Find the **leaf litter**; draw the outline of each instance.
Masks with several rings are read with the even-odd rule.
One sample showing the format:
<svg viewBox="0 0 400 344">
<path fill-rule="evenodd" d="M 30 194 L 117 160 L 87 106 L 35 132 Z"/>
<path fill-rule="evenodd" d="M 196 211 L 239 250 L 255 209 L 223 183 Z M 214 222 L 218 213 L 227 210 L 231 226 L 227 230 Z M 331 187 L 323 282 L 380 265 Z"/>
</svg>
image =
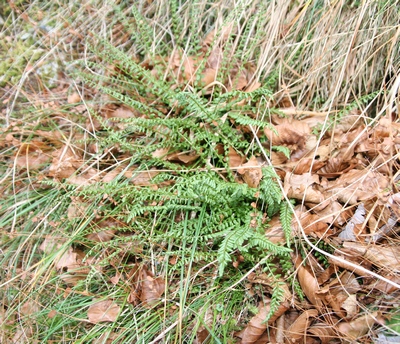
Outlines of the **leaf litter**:
<svg viewBox="0 0 400 344">
<path fill-rule="evenodd" d="M 324 121 L 317 116 L 299 119 L 300 111 L 289 97 L 284 101 L 276 99 L 286 116 L 271 115 L 274 130 L 267 127 L 263 131 L 269 146 L 283 146 L 290 150 L 289 159 L 271 151 L 271 161 L 278 166 L 285 196 L 298 202 L 294 210 L 300 223 L 292 222 L 294 234 L 301 239 L 301 231 L 317 242 L 335 247 L 332 254 L 354 263 L 363 268 L 375 271 L 396 284 L 400 283 L 399 248 L 391 244 L 391 239 L 396 235 L 400 213 L 400 198 L 398 190 L 398 161 L 392 158 L 400 147 L 400 126 L 392 121 L 391 115 L 380 118 L 376 126 L 369 126 L 360 121 L 358 114 L 351 113 L 335 126 L 334 130 L 318 138 L 313 130 Z M 270 314 L 272 282 L 259 271 L 246 277 L 248 291 L 257 286 L 264 288 L 256 314 L 240 325 L 243 329 L 234 336 L 242 343 L 281 343 L 281 338 L 286 343 L 327 343 L 338 337 L 348 342 L 361 340 L 376 324 L 383 324 L 386 318 L 381 311 L 359 313 L 361 309 L 372 307 L 382 292 L 389 298 L 394 298 L 398 290 L 394 285 L 367 275 L 364 270 L 330 259 L 321 263 L 311 255 L 292 254 L 291 258 L 296 268 L 296 278 L 305 297 L 302 301 L 284 282 L 285 297 L 278 310 Z M 120 174 L 137 187 L 150 186 L 159 187 L 153 180 L 160 172 L 155 165 L 145 170 L 119 162 L 104 172 L 96 168 L 82 168 L 86 158 L 81 147 L 65 143 L 65 138 L 57 134 L 36 130 L 39 138 L 26 143 L 16 130 L 8 133 L 0 144 L 4 147 L 18 147 L 10 161 L 19 170 L 41 171 L 45 176 L 54 180 L 66 179 L 72 184 L 81 186 L 100 181 L 111 184 Z M 181 51 L 167 60 L 168 66 L 181 84 L 192 85 L 199 74 L 206 90 L 210 93 L 216 78 L 223 53 L 222 46 L 233 28 L 226 25 L 220 32 L 221 45 L 217 44 L 207 57 L 204 51 L 216 38 L 216 32 L 210 32 L 203 41 L 203 52 L 198 56 L 187 56 Z M 129 290 L 128 302 L 135 306 L 140 305 L 146 308 L 157 307 L 168 285 L 165 276 L 156 276 L 144 262 L 133 264 L 130 272 L 116 273 L 109 281 L 116 285 L 122 285 Z M 75 286 L 86 278 L 93 265 L 99 272 L 102 268 L 96 265 L 96 259 L 78 248 L 70 246 L 54 262 L 54 267 L 68 285 Z M 267 163 L 260 155 L 247 158 L 232 147 L 221 147 L 229 150 L 229 167 L 237 172 L 237 182 L 246 184 L 251 188 L 257 188 L 262 178 L 262 166 Z M 230 79 L 222 82 L 226 90 L 254 91 L 262 85 L 253 83 L 254 66 L 250 63 L 232 67 Z M 88 309 L 87 318 L 90 323 L 115 322 L 122 307 L 112 300 L 94 301 Z M 101 219 L 102 215 L 91 222 L 98 230 L 87 235 L 86 239 L 100 243 L 107 242 L 122 234 L 124 224 Z M 175 150 L 171 148 L 155 148 L 151 157 L 180 163 L 188 167 L 199 159 L 201 152 Z M 103 108 L 103 120 L 114 118 L 127 119 L 144 115 L 123 106 L 117 106 L 113 109 Z M 83 199 L 74 198 L 67 210 L 67 218 L 72 221 L 81 218 L 91 206 Z M 265 236 L 275 243 L 285 243 L 285 237 L 277 218 L 273 218 L 265 232 Z M 65 239 L 46 237 L 39 248 L 47 255 L 66 245 Z M 206 343 L 209 332 L 203 326 L 197 333 L 198 343 Z M 74 92 L 65 101 L 72 105 L 82 102 L 81 96 Z M 157 57 L 148 68 L 157 75 Z M 21 308 L 21 313 L 30 314 L 30 303 Z M 205 58 L 205 69 L 199 67 Z M 81 138 L 77 132 L 74 140 Z"/>
</svg>

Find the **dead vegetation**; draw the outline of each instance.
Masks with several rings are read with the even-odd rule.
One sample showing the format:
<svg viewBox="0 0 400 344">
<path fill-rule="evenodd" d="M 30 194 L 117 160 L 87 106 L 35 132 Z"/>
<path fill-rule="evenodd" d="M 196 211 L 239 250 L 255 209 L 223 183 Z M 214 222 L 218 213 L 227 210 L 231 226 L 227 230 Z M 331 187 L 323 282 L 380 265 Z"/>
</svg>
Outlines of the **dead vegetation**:
<svg viewBox="0 0 400 344">
<path fill-rule="evenodd" d="M 11 1 L 2 13 L 4 45 L 10 54 L 17 52 L 13 40 L 25 48 L 23 69 L 11 61 L 3 73 L 1 154 L 1 258 L 0 341 L 6 343 L 61 342 L 136 343 L 370 343 L 399 338 L 399 266 L 398 223 L 400 215 L 399 166 L 400 125 L 399 120 L 399 27 L 396 2 L 299 2 L 219 1 L 214 4 L 155 1 L 140 1 L 134 6 L 88 3 L 81 5 L 37 2 L 18 4 Z M 51 75 L 43 73 L 43 67 L 58 63 Z M 10 77 L 5 73 L 17 70 L 22 74 Z"/>
</svg>

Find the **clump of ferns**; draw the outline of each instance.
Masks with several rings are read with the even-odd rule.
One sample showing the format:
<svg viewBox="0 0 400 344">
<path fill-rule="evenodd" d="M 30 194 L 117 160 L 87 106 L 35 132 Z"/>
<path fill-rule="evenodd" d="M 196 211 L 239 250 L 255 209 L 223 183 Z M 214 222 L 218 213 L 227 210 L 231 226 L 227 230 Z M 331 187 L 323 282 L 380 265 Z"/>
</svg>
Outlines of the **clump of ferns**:
<svg viewBox="0 0 400 344">
<path fill-rule="evenodd" d="M 150 243 L 162 249 L 168 241 L 173 242 L 176 250 L 180 251 L 183 241 L 190 246 L 197 245 L 197 251 L 202 252 L 202 257 L 194 257 L 195 260 L 205 259 L 204 252 L 209 253 L 208 258 L 218 258 L 220 277 L 231 260 L 235 251 L 251 255 L 256 259 L 261 259 L 263 253 L 280 254 L 291 251 L 288 247 L 280 246 L 272 243 L 264 236 L 264 228 L 267 221 L 266 214 L 271 217 L 281 212 L 285 205 L 271 167 L 265 169 L 259 190 L 240 183 L 227 181 L 214 171 L 188 173 L 174 177 L 174 185 L 163 188 L 139 187 L 125 183 L 114 183 L 111 187 L 105 183 L 87 186 L 77 192 L 78 197 L 93 204 L 100 204 L 105 193 L 115 201 L 112 207 L 105 205 L 99 208 L 103 217 L 111 217 L 126 224 L 125 229 L 132 232 L 131 240 Z M 290 227 L 284 230 L 286 235 L 290 236 Z M 114 243 L 100 243 L 106 247 Z M 283 212 L 284 216 L 290 216 L 290 213 Z M 291 222 L 285 221 L 285 227 Z"/>
<path fill-rule="evenodd" d="M 248 151 L 250 146 L 251 138 L 246 132 L 251 125 L 259 131 L 266 127 L 273 128 L 269 121 L 270 115 L 276 110 L 268 108 L 268 100 L 272 98 L 271 81 L 267 82 L 263 87 L 251 92 L 233 91 L 215 96 L 210 100 L 200 94 L 172 88 L 168 81 L 158 79 L 148 70 L 109 43 L 103 42 L 104 46 L 93 48 L 96 54 L 107 63 L 113 63 L 117 65 L 119 70 L 124 71 L 114 76 L 107 76 L 96 73 L 76 73 L 86 84 L 103 92 L 141 114 L 128 119 L 112 118 L 107 121 L 102 120 L 100 116 L 92 112 L 107 133 L 102 143 L 103 147 L 117 144 L 127 151 L 132 152 L 139 150 L 134 140 L 143 140 L 144 136 L 154 149 L 174 147 L 176 151 L 193 151 L 200 155 L 197 165 L 204 165 L 212 159 L 226 160 L 229 146 L 239 151 Z M 103 69 L 103 64 L 91 62 L 85 64 L 94 70 Z M 109 124 L 110 121 L 126 128 L 120 132 Z M 217 152 L 218 145 L 222 145 L 225 150 L 221 153 Z M 147 152 L 141 150 L 142 156 Z"/>
<path fill-rule="evenodd" d="M 100 114 L 92 114 L 99 120 L 105 133 L 101 146 L 105 150 L 115 145 L 132 156 L 129 164 L 138 164 L 138 171 L 154 167 L 171 169 L 171 173 L 156 177 L 158 183 L 163 180 L 174 179 L 168 188 L 137 187 L 126 183 L 113 183 L 112 187 L 102 184 L 84 188 L 78 194 L 88 200 L 107 194 L 116 201 L 113 207 L 103 209 L 104 216 L 112 216 L 129 225 L 136 240 L 146 240 L 151 233 L 151 242 L 163 246 L 167 242 L 174 242 L 171 249 L 181 253 L 183 259 L 217 259 L 219 264 L 219 276 L 223 275 L 230 262 L 233 252 L 240 252 L 249 257 L 249 261 L 260 259 L 265 251 L 275 254 L 288 252 L 289 248 L 273 244 L 265 238 L 263 227 L 273 215 L 280 214 L 288 244 L 290 240 L 290 216 L 277 183 L 277 177 L 272 168 L 264 169 L 258 195 L 257 190 L 236 182 L 229 165 L 230 147 L 245 157 L 250 150 L 253 154 L 258 150 L 251 144 L 252 136 L 249 126 L 261 131 L 265 127 L 273 128 L 270 123 L 270 114 L 279 111 L 269 108 L 269 101 L 272 97 L 271 81 L 266 82 L 264 86 L 252 92 L 235 91 L 225 92 L 216 90 L 211 96 L 197 91 L 202 89 L 199 83 L 193 88 L 183 89 L 177 86 L 173 74 L 161 75 L 153 65 L 153 70 L 105 41 L 100 41 L 99 45 L 91 47 L 99 61 L 86 61 L 86 65 L 93 72 L 77 73 L 78 77 L 88 85 L 108 95 L 126 106 L 135 110 L 138 115 L 128 119 L 115 118 L 103 120 Z M 198 159 L 186 166 L 153 156 L 154 150 L 168 148 L 171 152 L 193 152 L 198 155 Z M 189 173 L 180 171 L 188 167 L 210 168 L 208 172 L 197 172 Z M 229 61 L 225 58 L 219 76 L 220 81 L 229 70 Z M 112 73 L 104 73 L 104 64 L 115 65 Z M 192 250 L 182 250 L 183 242 L 191 247 L 198 247 L 194 255 Z M 225 171 L 219 175 L 211 170 L 216 167 Z M 144 46 L 147 53 L 151 50 L 149 46 Z M 109 122 L 118 123 L 118 129 Z M 146 147 L 140 144 L 147 139 Z"/>
</svg>

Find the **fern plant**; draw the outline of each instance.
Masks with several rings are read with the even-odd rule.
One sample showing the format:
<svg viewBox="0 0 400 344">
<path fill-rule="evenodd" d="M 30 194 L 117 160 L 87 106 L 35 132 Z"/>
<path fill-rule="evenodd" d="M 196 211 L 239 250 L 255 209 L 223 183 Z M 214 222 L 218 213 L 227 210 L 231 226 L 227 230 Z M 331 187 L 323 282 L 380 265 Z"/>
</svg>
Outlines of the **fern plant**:
<svg viewBox="0 0 400 344">
<path fill-rule="evenodd" d="M 280 111 L 269 106 L 277 76 L 273 74 L 258 88 L 250 92 L 234 89 L 236 80 L 232 81 L 233 88 L 229 91 L 216 87 L 211 94 L 204 92 L 200 76 L 206 64 L 203 60 L 199 62 L 196 77 L 192 84 L 182 82 L 180 74 L 172 71 L 168 63 L 172 56 L 160 58 L 154 54 L 154 44 L 145 44 L 142 50 L 137 51 L 138 59 L 132 57 L 103 39 L 95 38 L 96 42 L 90 45 L 94 56 L 83 65 L 86 69 L 75 74 L 84 84 L 109 96 L 114 104 L 121 104 L 132 110 L 132 116 L 124 118 L 103 115 L 101 105 L 90 113 L 100 124 L 105 136 L 99 143 L 101 154 L 114 149 L 113 156 L 129 156 L 127 163 L 137 171 L 130 177 L 121 177 L 110 183 L 99 183 L 77 188 L 72 194 L 87 203 L 99 205 L 99 212 L 103 218 L 112 218 L 123 224 L 130 241 L 143 243 L 142 252 L 133 259 L 150 260 L 150 253 L 174 258 L 175 263 L 164 268 L 172 274 L 180 271 L 181 287 L 184 291 L 179 300 L 184 305 L 189 290 L 183 283 L 186 274 L 218 261 L 218 276 L 222 282 L 231 274 L 235 256 L 239 255 L 245 258 L 240 269 L 267 259 L 285 260 L 290 266 L 291 226 L 291 213 L 283 198 L 277 181 L 279 177 L 271 166 L 262 169 L 262 178 L 257 188 L 252 188 L 241 180 L 229 163 L 232 149 L 244 158 L 259 154 L 258 147 L 253 145 L 250 126 L 261 132 L 264 127 L 274 130 L 269 116 Z M 120 239 L 94 245 L 87 242 L 85 230 L 80 240 L 90 247 L 89 256 L 94 255 L 102 247 L 113 253 L 107 258 L 100 257 L 105 268 L 116 255 L 131 256 L 124 249 Z M 286 246 L 274 244 L 267 239 L 264 233 L 270 219 L 275 216 L 280 217 L 286 240 Z M 244 55 L 237 50 L 233 58 L 223 58 L 216 78 L 217 82 L 224 83 L 233 65 Z M 149 169 L 162 172 L 149 181 L 147 186 L 135 186 L 135 176 Z M 193 47 L 174 47 L 197 53 L 205 59 L 221 41 L 217 34 L 205 53 Z M 236 37 L 233 30 L 224 43 L 244 48 L 248 42 L 235 42 Z M 274 306 L 280 302 L 283 291 L 278 282 L 273 291 Z M 189 153 L 193 158 L 186 162 L 172 157 Z M 159 42 L 160 51 L 168 56 L 168 43 Z M 148 32 L 136 32 L 134 36 L 147 41 Z M 172 44 L 186 44 L 183 36 L 176 37 Z M 179 31 L 180 23 L 172 17 L 173 30 Z M 289 156 L 289 151 L 284 147 L 272 147 Z M 112 206 L 103 200 L 105 195 L 114 201 Z M 171 10 L 176 11 L 177 7 L 171 2 Z M 137 30 L 146 30 L 146 25 L 140 28 L 136 25 Z M 252 25 L 250 21 L 245 31 Z M 157 62 L 147 62 L 149 58 Z"/>
<path fill-rule="evenodd" d="M 245 184 L 224 181 L 213 170 L 206 173 L 197 172 L 185 174 L 175 179 L 175 184 L 172 188 L 166 189 L 162 188 L 155 190 L 151 187 L 137 187 L 123 183 L 110 185 L 106 184 L 96 184 L 76 191 L 76 196 L 93 204 L 97 204 L 101 202 L 105 194 L 117 201 L 115 205 L 111 210 L 107 205 L 99 208 L 105 218 L 114 216 L 123 223 L 129 224 L 129 229 L 132 233 L 131 240 L 145 241 L 150 233 L 141 229 L 151 227 L 156 216 L 159 222 L 153 229 L 151 239 L 153 244 L 160 245 L 167 239 L 177 242 L 185 240 L 187 245 L 192 245 L 196 239 L 196 244 L 201 247 L 193 258 L 196 262 L 204 258 L 204 254 L 208 254 L 211 259 L 217 259 L 219 263 L 219 275 L 222 276 L 233 254 L 237 249 L 241 252 L 251 252 L 255 260 L 263 257 L 264 252 L 280 255 L 291 250 L 272 243 L 263 236 L 264 227 L 262 215 L 271 205 L 266 202 L 260 205 L 258 210 L 251 204 L 256 202 L 255 189 L 249 187 Z M 279 204 L 272 203 L 272 208 L 268 210 L 270 216 L 275 215 L 280 209 L 281 199 L 280 194 L 274 194 L 273 190 L 269 197 Z M 184 214 L 190 214 L 190 218 L 172 223 L 169 228 L 165 229 L 165 224 L 170 216 L 177 213 Z M 264 180 L 265 185 L 274 185 L 266 180 L 271 179 L 265 171 Z M 199 215 L 203 208 L 207 211 L 200 217 Z M 196 234 L 196 229 L 201 227 L 200 233 Z M 94 253 L 99 248 L 93 247 Z M 275 188 L 275 192 L 280 189 Z"/>
</svg>

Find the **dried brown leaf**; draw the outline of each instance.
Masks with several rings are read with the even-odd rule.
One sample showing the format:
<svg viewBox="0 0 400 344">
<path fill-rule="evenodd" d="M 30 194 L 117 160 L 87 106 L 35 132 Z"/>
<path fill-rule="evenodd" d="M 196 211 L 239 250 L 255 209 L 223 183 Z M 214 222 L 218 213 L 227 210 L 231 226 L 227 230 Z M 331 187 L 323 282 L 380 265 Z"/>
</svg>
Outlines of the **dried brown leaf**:
<svg viewBox="0 0 400 344">
<path fill-rule="evenodd" d="M 311 214 L 310 212 L 305 212 L 301 213 L 301 207 L 296 208 L 296 213 L 298 213 L 298 217 L 300 221 L 301 226 L 303 229 L 305 234 L 307 235 L 311 234 L 315 234 L 319 237 L 325 236 L 328 232 L 328 226 L 326 222 L 319 216 L 315 214 Z M 298 226 L 297 221 L 294 221 L 293 226 L 296 230 Z"/>
<path fill-rule="evenodd" d="M 289 173 L 286 173 L 284 180 L 284 188 L 285 192 L 289 198 L 294 198 L 298 200 L 307 202 L 315 204 L 319 204 L 323 202 L 324 198 L 323 194 L 319 191 L 312 188 L 313 184 L 319 183 L 319 179 L 318 175 L 309 173 L 305 173 L 301 175 L 297 175 Z"/>
<path fill-rule="evenodd" d="M 375 289 L 380 291 L 385 294 L 390 294 L 396 291 L 398 291 L 398 288 L 382 280 L 379 280 L 369 285 L 364 286 L 369 289 Z M 395 283 L 400 284 L 400 275 L 396 274 L 397 275 L 394 275 L 384 276 Z"/>
<path fill-rule="evenodd" d="M 360 255 L 353 251 L 344 249 L 335 251 L 335 255 L 342 259 L 340 260 L 328 258 L 328 262 L 331 264 L 345 269 L 360 276 L 365 276 L 365 269 L 371 268 L 372 264 L 371 264 L 360 256 Z M 349 264 L 350 262 L 359 266 L 360 267 L 355 267 Z"/>
<path fill-rule="evenodd" d="M 141 293 L 140 298 L 144 306 L 150 307 L 157 303 L 160 299 L 165 290 L 165 280 L 161 277 L 154 277 L 153 273 L 144 267 L 142 270 L 142 278 Z"/>
<path fill-rule="evenodd" d="M 351 242 L 344 242 L 343 247 L 356 253 L 362 256 L 369 261 L 380 268 L 385 269 L 389 272 L 395 272 L 400 273 L 400 247 L 392 246 L 387 246 L 377 245 L 373 244 L 365 245 L 361 243 Z"/>
<path fill-rule="evenodd" d="M 268 227 L 266 228 L 265 235 L 267 239 L 276 244 L 279 243 L 285 243 L 286 239 L 283 231 L 281 222 L 278 216 L 272 218 L 272 220 L 268 223 Z"/>
<path fill-rule="evenodd" d="M 328 160 L 325 165 L 318 172 L 319 175 L 328 178 L 332 178 L 337 177 L 343 174 L 357 166 L 357 161 L 344 161 L 342 157 L 337 158 L 334 157 L 329 159 Z"/>
<path fill-rule="evenodd" d="M 229 82 L 228 87 L 227 85 L 227 90 L 230 91 L 233 89 L 238 90 L 243 90 L 248 84 L 247 74 L 243 71 L 237 72 L 235 74 L 235 71 L 231 71 L 232 75 L 233 74 L 232 78 Z"/>
<path fill-rule="evenodd" d="M 394 125 L 393 127 L 393 123 L 391 119 L 387 117 L 381 117 L 378 122 L 378 125 L 374 127 L 372 134 L 372 138 L 375 140 L 378 140 L 389 137 L 393 137 L 397 135 L 399 130 Z"/>
<path fill-rule="evenodd" d="M 265 128 L 264 131 L 265 134 L 273 146 L 281 146 L 279 145 L 287 146 L 293 150 L 302 149 L 305 147 L 306 140 L 310 132 L 308 125 L 301 121 L 293 120 L 291 122 L 287 119 L 286 119 L 274 127 L 276 128 L 277 134 L 269 128 Z"/>
<path fill-rule="evenodd" d="M 242 165 L 245 159 L 243 156 L 238 153 L 237 152 L 233 147 L 229 147 L 229 156 L 228 154 L 229 160 L 229 166 L 230 168 L 234 168 L 238 167 Z"/>
<path fill-rule="evenodd" d="M 45 239 L 42 243 L 39 248 L 40 250 L 47 254 L 49 254 L 60 248 L 62 245 L 66 240 L 65 238 L 58 238 L 48 235 L 46 235 Z"/>
<path fill-rule="evenodd" d="M 22 305 L 19 309 L 19 313 L 21 317 L 28 316 L 39 312 L 40 308 L 38 303 L 33 301 L 34 300 L 29 300 L 22 304 Z"/>
<path fill-rule="evenodd" d="M 35 344 L 39 342 L 35 339 L 34 339 L 32 327 L 30 326 L 25 326 L 24 328 L 18 327 L 17 331 L 16 332 L 12 338 L 11 341 L 12 344 Z"/>
<path fill-rule="evenodd" d="M 342 117 L 340 121 L 337 121 L 339 122 L 335 124 L 335 132 L 342 136 L 342 133 L 348 132 L 350 130 L 363 126 L 364 123 L 362 119 L 361 112 L 359 109 L 354 109 L 349 112 L 346 116 Z"/>
<path fill-rule="evenodd" d="M 341 305 L 341 309 L 342 308 L 346 311 L 347 317 L 348 318 L 352 318 L 358 314 L 359 312 L 359 302 L 357 301 L 357 297 L 355 294 L 351 294 L 353 295 L 350 295 L 345 299 Z"/>
<path fill-rule="evenodd" d="M 214 40 L 217 39 L 217 34 L 219 35 L 218 38 L 219 38 L 223 41 L 227 40 L 231 34 L 233 30 L 233 23 L 228 23 L 230 24 L 225 24 L 223 27 L 215 29 L 209 32 L 205 38 L 202 43 L 204 45 L 211 46 Z"/>
<path fill-rule="evenodd" d="M 94 339 L 92 343 L 93 344 L 111 344 L 116 342 L 114 341 L 118 338 L 119 334 L 116 332 L 111 331 L 113 330 L 105 330 L 100 336 L 100 337 Z"/>
<path fill-rule="evenodd" d="M 168 153 L 170 149 L 171 148 L 159 148 L 161 149 L 157 149 L 151 154 L 153 158 L 162 158 L 164 161 L 167 157 Z"/>
<path fill-rule="evenodd" d="M 246 86 L 245 92 L 251 92 L 255 90 L 256 90 L 261 87 L 261 83 L 257 82 L 252 82 L 251 84 L 247 85 L 247 88 Z"/>
<path fill-rule="evenodd" d="M 61 270 L 65 268 L 67 268 L 69 271 L 77 268 L 81 266 L 82 259 L 84 258 L 84 254 L 82 251 L 69 247 L 67 251 L 57 260 L 55 266 L 57 270 Z"/>
<path fill-rule="evenodd" d="M 140 301 L 146 307 L 150 308 L 158 302 L 165 290 L 165 280 L 161 276 L 157 277 L 153 277 L 155 275 L 144 266 L 140 266 L 135 264 L 129 274 L 129 279 L 132 286 L 130 294 L 128 298 L 128 302 L 137 305 Z"/>
<path fill-rule="evenodd" d="M 241 344 L 254 344 L 262 335 L 265 331 L 268 326 L 265 321 L 267 316 L 270 309 L 270 305 L 260 305 L 258 308 L 258 313 L 252 317 L 249 323 L 245 329 L 242 335 L 242 339 Z"/>
<path fill-rule="evenodd" d="M 132 110 L 128 108 L 124 107 L 120 107 L 115 110 L 116 111 L 111 112 L 111 117 L 128 119 L 129 118 L 135 117 L 135 112 Z"/>
<path fill-rule="evenodd" d="M 85 273 L 80 274 L 78 273 L 72 273 L 68 272 L 66 273 L 61 273 L 63 274 L 59 275 L 60 279 L 64 281 L 67 285 L 74 286 L 75 286 L 81 281 L 85 280 L 87 277 L 87 272 Z"/>
<path fill-rule="evenodd" d="M 196 151 L 192 150 L 194 151 L 185 152 L 181 152 L 175 153 L 168 155 L 167 160 L 172 161 L 180 161 L 186 164 L 194 161 L 198 159 L 199 155 Z"/>
<path fill-rule="evenodd" d="M 101 182 L 108 183 L 112 181 L 121 173 L 125 166 L 121 165 L 118 165 L 117 167 L 111 170 L 105 174 L 104 175 Z"/>
<path fill-rule="evenodd" d="M 337 336 L 336 332 L 334 328 L 331 324 L 323 323 L 318 323 L 313 325 L 308 329 L 308 333 L 309 333 L 316 337 L 320 339 L 322 344 L 327 344 L 337 337 Z"/>
<path fill-rule="evenodd" d="M 208 58 L 207 59 L 207 65 L 206 63 L 207 68 L 213 70 L 217 71 L 221 63 L 223 56 L 223 52 L 221 48 L 217 46 L 216 45 L 210 53 Z"/>
<path fill-rule="evenodd" d="M 81 101 L 81 96 L 76 92 L 73 93 L 69 95 L 68 94 L 67 102 L 68 104 L 72 104 L 77 103 Z"/>
<path fill-rule="evenodd" d="M 357 209 L 352 217 L 350 218 L 343 231 L 339 233 L 338 238 L 339 238 L 346 241 L 356 241 L 358 237 L 362 232 L 363 226 L 362 226 L 365 220 L 365 208 L 363 203 L 360 203 Z"/>
<path fill-rule="evenodd" d="M 350 322 L 343 322 L 338 325 L 338 329 L 344 337 L 349 340 L 354 341 L 358 339 L 368 333 L 371 329 L 375 322 L 375 319 L 379 320 L 380 316 L 379 312 L 372 312 L 374 313 L 369 313 L 362 316 Z"/>
<path fill-rule="evenodd" d="M 120 310 L 120 306 L 111 300 L 105 300 L 96 303 L 90 306 L 88 310 L 88 318 L 90 322 L 96 324 L 100 322 L 114 322 L 118 317 Z"/>
<path fill-rule="evenodd" d="M 325 165 L 325 162 L 315 160 L 314 158 L 304 158 L 297 162 L 295 167 L 292 173 L 301 175 L 302 174 L 311 172 L 314 172 L 320 169 Z"/>
<path fill-rule="evenodd" d="M 196 68 L 197 70 L 196 64 L 197 64 L 194 57 L 190 56 L 182 56 L 185 79 L 186 80 L 190 83 L 194 83 L 193 82 L 195 78 Z"/>
<path fill-rule="evenodd" d="M 259 183 L 262 178 L 262 172 L 261 167 L 257 167 L 260 165 L 257 159 L 258 158 L 252 157 L 248 162 L 240 166 L 241 167 L 237 169 L 237 172 L 243 176 L 243 180 L 251 187 L 254 188 L 258 187 Z"/>
<path fill-rule="evenodd" d="M 376 197 L 380 197 L 386 194 L 389 187 L 389 182 L 387 178 L 379 172 L 360 170 L 350 170 L 331 183 L 330 182 L 329 191 L 343 203 L 355 204 L 360 201 L 365 201 Z"/>
<path fill-rule="evenodd" d="M 151 179 L 155 177 L 156 175 L 160 173 L 160 172 L 154 169 L 152 169 L 148 171 L 141 171 L 137 173 L 134 171 L 129 170 L 124 173 L 125 177 L 129 179 L 131 179 L 131 181 L 134 185 L 141 186 L 147 186 L 152 185 Z"/>
<path fill-rule="evenodd" d="M 273 166 L 276 166 L 281 165 L 287 162 L 288 160 L 288 159 L 285 154 L 281 152 L 271 151 L 270 154 L 270 159 Z M 285 166 L 287 166 L 286 164 Z"/>
<path fill-rule="evenodd" d="M 90 204 L 89 204 L 78 197 L 71 197 L 71 202 L 67 210 L 67 218 L 70 220 L 77 219 L 75 218 L 80 218 L 86 214 Z"/>
<path fill-rule="evenodd" d="M 292 343 L 298 342 L 301 338 L 305 337 L 306 332 L 309 327 L 311 322 L 313 320 L 312 318 L 316 317 L 318 315 L 318 311 L 315 309 L 309 309 L 311 310 L 304 311 L 285 332 L 287 340 Z"/>
<path fill-rule="evenodd" d="M 300 284 L 304 293 L 310 302 L 317 307 L 322 307 L 322 300 L 318 294 L 319 288 L 318 280 L 303 264 L 301 257 L 297 256 L 296 257 L 292 256 L 297 269 L 297 276 Z"/>
<path fill-rule="evenodd" d="M 46 164 L 51 161 L 51 156 L 41 151 L 36 151 L 34 152 L 29 152 L 27 153 L 21 152 L 14 158 L 14 162 L 17 167 L 21 168 L 25 168 L 31 170 L 38 170 Z"/>
<path fill-rule="evenodd" d="M 200 326 L 196 332 L 196 339 L 194 343 L 195 344 L 204 344 L 209 342 L 210 336 L 209 328 L 212 328 L 213 324 L 214 314 L 213 315 L 213 310 L 211 307 L 207 307 L 204 313 L 202 321 L 202 324 L 205 324 Z"/>
<path fill-rule="evenodd" d="M 206 68 L 202 75 L 202 81 L 205 87 L 206 87 L 215 82 L 217 74 L 217 70 L 212 68 Z"/>
<path fill-rule="evenodd" d="M 116 231 L 114 230 L 105 230 L 103 231 L 98 232 L 94 233 L 91 233 L 87 235 L 87 239 L 92 240 L 98 242 L 106 242 L 111 240 L 114 236 Z"/>
<path fill-rule="evenodd" d="M 338 202 L 328 198 L 328 205 L 322 209 L 314 209 L 314 210 L 322 222 L 337 225 L 335 226 L 341 227 L 351 216 L 351 211 L 345 208 Z"/>
<path fill-rule="evenodd" d="M 88 170 L 83 174 L 77 175 L 71 175 L 71 176 L 67 178 L 69 183 L 79 186 L 84 186 L 92 184 L 96 182 L 101 179 L 100 178 L 101 172 L 95 169 L 92 168 Z"/>
<path fill-rule="evenodd" d="M 77 169 L 81 167 L 82 163 L 80 155 L 74 150 L 71 147 L 65 146 L 57 150 L 52 153 L 53 159 L 49 169 L 49 176 L 51 176 L 60 179 L 69 177 L 75 173 Z"/>
</svg>

